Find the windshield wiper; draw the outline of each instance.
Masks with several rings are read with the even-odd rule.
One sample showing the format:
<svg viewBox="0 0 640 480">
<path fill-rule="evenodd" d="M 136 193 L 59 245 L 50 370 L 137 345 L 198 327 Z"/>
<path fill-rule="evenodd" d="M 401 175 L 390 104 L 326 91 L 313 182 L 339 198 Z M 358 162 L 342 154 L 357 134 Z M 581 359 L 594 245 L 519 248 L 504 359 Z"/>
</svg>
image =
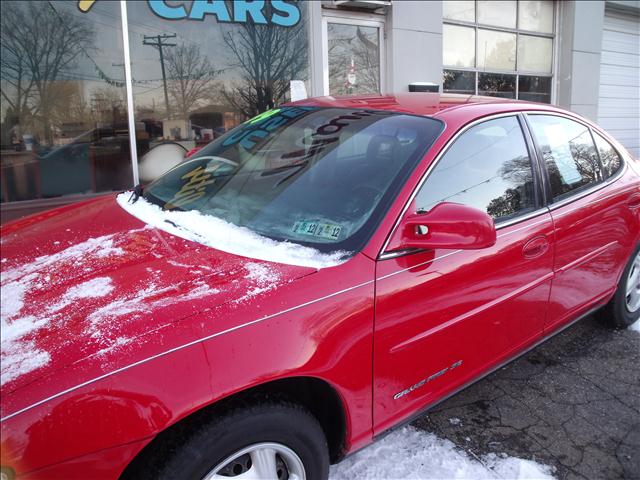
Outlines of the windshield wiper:
<svg viewBox="0 0 640 480">
<path fill-rule="evenodd" d="M 137 184 L 134 188 L 128 202 L 133 204 L 134 203 L 143 195 L 143 191 L 144 187 L 140 184 Z"/>
</svg>

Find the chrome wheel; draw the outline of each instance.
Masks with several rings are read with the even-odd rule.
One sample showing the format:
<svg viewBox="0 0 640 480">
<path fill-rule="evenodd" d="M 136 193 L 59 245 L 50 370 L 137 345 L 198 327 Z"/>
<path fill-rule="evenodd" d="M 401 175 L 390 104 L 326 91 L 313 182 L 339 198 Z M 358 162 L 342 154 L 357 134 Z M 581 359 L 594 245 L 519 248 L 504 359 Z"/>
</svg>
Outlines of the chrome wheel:
<svg viewBox="0 0 640 480">
<path fill-rule="evenodd" d="M 626 295 L 626 307 L 629 312 L 634 313 L 640 308 L 640 251 L 636 256 L 630 269 L 626 283 L 625 291 Z"/>
<path fill-rule="evenodd" d="M 305 480 L 306 476 L 304 466 L 298 455 L 291 449 L 281 444 L 275 443 L 259 443 L 247 447 L 235 453 L 228 457 L 215 467 L 202 480 L 227 480 L 231 478 L 239 480 Z"/>
</svg>

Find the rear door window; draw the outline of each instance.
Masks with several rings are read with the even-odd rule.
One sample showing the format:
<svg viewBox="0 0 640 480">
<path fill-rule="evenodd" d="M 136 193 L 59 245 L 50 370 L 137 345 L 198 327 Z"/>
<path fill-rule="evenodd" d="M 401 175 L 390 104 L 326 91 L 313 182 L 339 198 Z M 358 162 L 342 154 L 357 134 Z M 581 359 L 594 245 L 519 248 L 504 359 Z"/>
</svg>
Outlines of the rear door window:
<svg viewBox="0 0 640 480">
<path fill-rule="evenodd" d="M 440 202 L 450 202 L 468 205 L 485 211 L 497 221 L 504 220 L 531 211 L 535 209 L 534 179 L 531 161 L 518 119 L 514 115 L 486 121 L 469 129 L 460 136 L 447 151 L 435 167 L 415 198 L 418 211 L 427 212 Z"/>
<path fill-rule="evenodd" d="M 588 128 L 580 123 L 558 116 L 533 114 L 528 116 L 530 123 L 549 176 L 552 198 L 556 200 L 563 198 L 577 191 L 582 190 L 602 180 L 602 173 L 598 155 Z"/>
</svg>

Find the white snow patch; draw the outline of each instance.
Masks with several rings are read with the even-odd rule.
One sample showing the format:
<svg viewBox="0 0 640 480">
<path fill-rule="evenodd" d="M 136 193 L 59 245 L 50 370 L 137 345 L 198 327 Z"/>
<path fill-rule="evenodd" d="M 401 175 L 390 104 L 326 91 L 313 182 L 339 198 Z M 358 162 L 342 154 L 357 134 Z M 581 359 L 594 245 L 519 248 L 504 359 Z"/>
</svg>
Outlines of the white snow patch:
<svg viewBox="0 0 640 480">
<path fill-rule="evenodd" d="M 640 332 L 640 320 L 638 320 L 636 321 L 628 327 L 628 329 L 633 331 Z"/>
<path fill-rule="evenodd" d="M 449 419 L 450 424 L 456 426 L 460 425 L 461 424 L 461 420 L 459 418 L 453 417 Z"/>
<path fill-rule="evenodd" d="M 247 263 L 245 267 L 248 273 L 248 278 L 255 281 L 258 285 L 262 286 L 275 283 L 280 280 L 279 274 L 275 271 L 264 264 L 252 263 Z"/>
<path fill-rule="evenodd" d="M 65 262 L 81 263 L 87 256 L 104 257 L 125 253 L 119 247 L 115 247 L 112 234 L 100 237 L 92 238 L 64 249 L 56 253 L 38 257 L 31 262 L 3 271 L 0 275 L 1 292 L 0 319 L 0 384 L 13 380 L 22 375 L 46 365 L 50 360 L 50 353 L 37 348 L 34 341 L 23 339 L 26 335 L 45 327 L 54 319 L 50 315 L 76 299 L 98 296 L 110 292 L 110 280 L 103 278 L 93 280 L 69 289 L 57 304 L 48 309 L 46 313 L 37 316 L 20 314 L 24 307 L 25 297 L 32 289 L 45 288 L 44 283 L 48 283 L 50 278 L 47 269 L 53 271 L 62 269 Z"/>
<path fill-rule="evenodd" d="M 22 342 L 19 346 L 13 342 L 6 351 L 3 347 L 2 368 L 0 375 L 0 384 L 4 385 L 5 383 L 13 380 L 26 373 L 37 369 L 47 364 L 50 360 L 50 356 L 48 352 L 38 349 L 33 342 Z"/>
<path fill-rule="evenodd" d="M 133 313 L 138 313 L 147 312 L 157 308 L 166 306 L 172 304 L 188 301 L 210 295 L 219 293 L 218 289 L 212 288 L 204 282 L 194 282 L 193 288 L 182 295 L 153 299 L 169 291 L 176 290 L 175 286 L 160 288 L 153 284 L 131 296 L 115 300 L 96 310 L 87 317 L 90 323 L 88 331 L 92 338 L 102 340 L 110 336 L 109 325 L 112 325 L 115 318 Z"/>
<path fill-rule="evenodd" d="M 315 249 L 289 242 L 278 242 L 260 235 L 247 228 L 237 226 L 215 217 L 208 215 L 204 215 L 197 211 L 164 211 L 159 207 L 150 203 L 141 197 L 134 203 L 128 203 L 132 192 L 126 192 L 118 195 L 117 202 L 127 212 L 151 226 L 158 228 L 185 239 L 201 243 L 210 247 L 230 253 L 251 258 L 294 265 L 310 267 L 318 269 L 334 266 L 343 262 L 348 253 L 340 250 L 326 255 Z"/>
<path fill-rule="evenodd" d="M 172 260 L 167 260 L 167 263 L 174 266 L 178 267 L 187 268 L 187 269 L 192 268 L 192 265 L 189 265 Z"/>
<path fill-rule="evenodd" d="M 60 301 L 48 309 L 49 312 L 54 312 L 58 311 L 77 300 L 85 298 L 97 298 L 108 295 L 114 288 L 111 278 L 107 277 L 98 277 L 78 285 L 72 287 L 67 290 Z"/>
<path fill-rule="evenodd" d="M 278 272 L 267 265 L 251 262 L 244 265 L 244 267 L 247 272 L 247 278 L 253 282 L 253 286 L 247 287 L 246 293 L 242 296 L 234 301 L 235 304 L 241 303 L 253 297 L 271 290 L 275 288 L 280 284 L 281 278 Z"/>
<path fill-rule="evenodd" d="M 77 261 L 88 255 L 92 254 L 102 258 L 112 255 L 117 255 L 125 253 L 120 247 L 114 247 L 113 235 L 106 235 L 95 238 L 91 238 L 85 241 L 71 246 L 57 253 L 38 257 L 33 262 L 10 269 L 2 273 L 2 283 L 3 287 L 6 282 L 14 281 L 26 275 L 38 272 L 45 268 L 50 267 L 58 263 L 68 261 Z"/>
<path fill-rule="evenodd" d="M 391 433 L 384 438 L 340 463 L 331 467 L 329 479 L 337 480 L 438 479 L 474 480 L 497 479 L 524 480 L 544 480 L 553 479 L 553 468 L 539 464 L 533 461 L 500 455 L 490 454 L 477 459 L 459 449 L 450 441 L 441 439 L 430 433 L 408 426 Z"/>
</svg>

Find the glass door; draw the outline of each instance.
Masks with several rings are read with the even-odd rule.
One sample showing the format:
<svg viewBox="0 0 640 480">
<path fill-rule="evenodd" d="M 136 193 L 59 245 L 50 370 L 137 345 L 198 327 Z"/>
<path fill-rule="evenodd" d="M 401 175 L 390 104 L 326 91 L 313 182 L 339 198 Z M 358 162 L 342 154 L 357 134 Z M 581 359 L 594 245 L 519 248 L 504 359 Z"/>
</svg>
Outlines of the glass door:
<svg viewBox="0 0 640 480">
<path fill-rule="evenodd" d="M 384 22 L 375 20 L 363 20 L 346 17 L 338 17 L 324 16 L 323 21 L 323 49 L 324 95 L 351 95 L 380 93 L 384 91 L 384 77 L 382 73 L 384 65 Z"/>
</svg>

